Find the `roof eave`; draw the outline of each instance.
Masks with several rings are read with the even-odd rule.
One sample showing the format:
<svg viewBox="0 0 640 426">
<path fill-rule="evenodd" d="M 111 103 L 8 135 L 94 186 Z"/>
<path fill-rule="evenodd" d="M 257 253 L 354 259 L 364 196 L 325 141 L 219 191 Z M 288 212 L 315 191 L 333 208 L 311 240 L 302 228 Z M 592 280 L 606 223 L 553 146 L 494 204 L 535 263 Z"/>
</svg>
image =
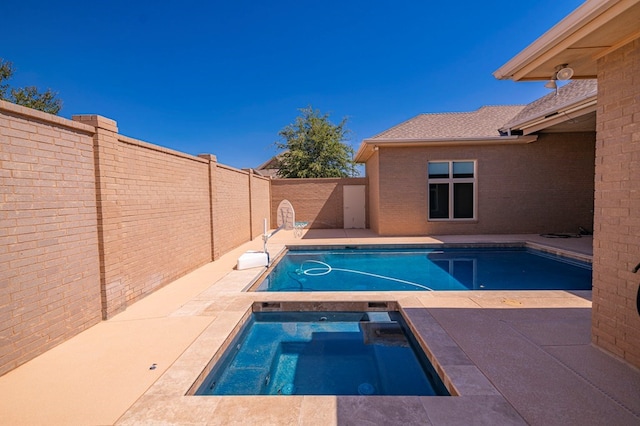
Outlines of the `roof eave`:
<svg viewBox="0 0 640 426">
<path fill-rule="evenodd" d="M 624 29 L 607 43 L 597 46 L 582 46 L 581 41 L 597 30 L 605 28 L 616 27 L 615 18 L 622 16 L 623 12 L 637 5 L 640 0 L 591 0 L 583 4 L 492 74 L 498 79 L 511 79 L 515 81 L 538 80 L 545 80 L 551 78 L 552 74 L 548 67 L 567 64 L 574 69 L 574 79 L 587 78 L 595 78 L 594 66 L 598 58 L 620 45 L 640 37 L 640 31 L 634 30 L 628 28 Z"/>
<path fill-rule="evenodd" d="M 539 131 L 560 123 L 583 116 L 596 110 L 597 108 L 597 95 L 593 94 L 563 107 L 550 109 L 539 114 L 535 117 L 529 118 L 525 120 L 511 124 L 507 127 L 500 129 L 506 133 L 523 130 L 524 136 Z"/>
<path fill-rule="evenodd" d="M 364 139 L 355 157 L 356 163 L 363 163 L 367 162 L 374 152 L 380 148 L 385 147 L 395 148 L 432 146 L 458 146 L 481 145 L 504 145 L 527 144 L 537 141 L 537 135 L 516 136 L 475 137 L 440 138 L 426 139 L 422 138 L 410 139 L 412 138 L 402 139 Z"/>
</svg>

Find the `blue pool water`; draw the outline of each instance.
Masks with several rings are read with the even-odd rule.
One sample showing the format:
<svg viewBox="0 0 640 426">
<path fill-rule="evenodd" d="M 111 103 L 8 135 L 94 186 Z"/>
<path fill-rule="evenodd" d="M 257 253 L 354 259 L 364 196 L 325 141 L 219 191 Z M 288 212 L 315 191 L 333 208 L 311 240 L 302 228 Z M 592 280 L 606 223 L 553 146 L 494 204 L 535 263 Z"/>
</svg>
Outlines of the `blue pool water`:
<svg viewBox="0 0 640 426">
<path fill-rule="evenodd" d="M 255 291 L 411 291 L 458 290 L 591 290 L 591 268 L 590 264 L 525 248 L 513 248 L 435 249 L 417 249 L 397 250 L 393 249 L 291 250 L 279 262 Z"/>
<path fill-rule="evenodd" d="M 197 390 L 195 395 L 450 395 L 408 330 L 400 314 L 396 312 L 378 312 L 374 313 L 356 312 L 256 312 Z"/>
</svg>

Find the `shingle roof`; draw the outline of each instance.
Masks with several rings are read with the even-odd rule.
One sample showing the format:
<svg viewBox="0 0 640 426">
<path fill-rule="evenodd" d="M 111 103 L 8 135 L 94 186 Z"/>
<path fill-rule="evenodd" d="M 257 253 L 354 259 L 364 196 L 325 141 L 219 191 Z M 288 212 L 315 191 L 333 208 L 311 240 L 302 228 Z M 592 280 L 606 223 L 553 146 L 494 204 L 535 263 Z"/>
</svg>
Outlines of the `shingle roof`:
<svg viewBox="0 0 640 426">
<path fill-rule="evenodd" d="M 524 109 L 525 105 L 513 105 L 511 106 L 484 106 L 475 111 L 469 112 L 420 114 L 375 136 L 370 139 L 437 139 L 485 137 L 496 137 L 501 135 L 498 129 Z"/>
<path fill-rule="evenodd" d="M 509 129 L 521 124 L 525 123 L 533 119 L 546 116 L 555 112 L 563 108 L 574 104 L 580 101 L 597 95 L 597 80 L 593 79 L 586 79 L 582 80 L 574 80 L 564 86 L 559 88 L 557 94 L 553 92 L 529 104 L 508 122 L 501 126 L 501 129 Z"/>
<path fill-rule="evenodd" d="M 277 174 L 280 167 L 280 163 L 281 159 L 283 153 L 279 153 L 268 160 L 259 166 L 255 169 L 260 175 L 270 177 L 277 177 Z"/>
</svg>

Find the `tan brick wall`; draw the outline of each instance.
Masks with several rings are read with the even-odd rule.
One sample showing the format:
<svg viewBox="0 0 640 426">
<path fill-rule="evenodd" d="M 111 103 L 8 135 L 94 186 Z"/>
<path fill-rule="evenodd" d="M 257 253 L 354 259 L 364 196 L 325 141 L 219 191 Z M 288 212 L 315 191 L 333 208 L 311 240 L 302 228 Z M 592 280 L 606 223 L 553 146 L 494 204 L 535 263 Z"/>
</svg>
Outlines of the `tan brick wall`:
<svg viewBox="0 0 640 426">
<path fill-rule="evenodd" d="M 378 152 L 379 196 L 377 232 L 382 235 L 411 235 L 578 232 L 579 227 L 591 229 L 593 216 L 594 136 L 591 132 L 567 134 L 541 134 L 537 142 L 517 145 L 501 145 L 398 148 L 380 147 Z M 434 160 L 477 160 L 478 220 L 462 222 L 436 222 L 427 220 L 428 206 L 427 163 Z"/>
<path fill-rule="evenodd" d="M 249 173 L 219 164 L 216 169 L 215 183 L 214 240 L 214 254 L 216 259 L 220 256 L 241 244 L 251 239 L 251 217 L 250 210 Z"/>
<path fill-rule="evenodd" d="M 251 240 L 263 234 L 264 228 L 264 219 L 267 219 L 267 229 L 271 229 L 272 225 L 270 219 L 270 200 L 271 196 L 270 185 L 270 179 L 268 178 L 261 177 L 252 173 L 250 176 L 251 212 Z"/>
<path fill-rule="evenodd" d="M 118 194 L 119 223 L 121 227 L 116 235 L 120 238 L 121 256 L 124 265 L 119 274 L 125 281 L 127 289 L 126 296 L 127 306 L 181 276 L 210 261 L 211 231 L 210 217 L 208 164 L 197 159 L 144 144 L 128 139 L 120 139 L 123 148 L 121 169 L 115 174 Z M 110 249 L 106 242 L 104 248 L 105 253 Z M 105 233 L 105 242 L 110 237 Z M 107 179 L 104 171 L 101 177 Z"/>
<path fill-rule="evenodd" d="M 53 116 L 0 101 L 0 371 L 1 375 L 100 321 L 100 268 L 99 261 L 92 128 Z"/>
<path fill-rule="evenodd" d="M 269 217 L 269 180 L 218 164 L 212 155 L 195 157 L 120 135 L 115 121 L 96 115 L 74 116 L 72 121 L 0 101 L 0 375 L 10 370 L 105 318 L 109 318 L 151 292 L 213 259 L 215 239 L 217 253 L 224 253 L 262 232 L 262 217 Z M 213 231 L 214 220 L 219 232 Z"/>
<path fill-rule="evenodd" d="M 640 368 L 640 315 L 636 310 L 636 296 L 640 279 L 640 273 L 633 275 L 632 270 L 640 261 L 640 40 L 635 40 L 598 61 L 598 97 L 595 189 L 595 216 L 593 274 L 594 280 L 592 318 L 592 337 L 595 344 Z"/>
<path fill-rule="evenodd" d="M 380 189 L 379 166 L 379 156 L 377 150 L 366 164 L 366 174 L 368 178 L 369 215 L 370 227 L 374 232 L 379 233 L 379 226 L 380 214 L 379 210 L 380 204 Z"/>
<path fill-rule="evenodd" d="M 332 229 L 339 229 L 344 227 L 343 199 L 343 185 L 367 185 L 368 178 L 327 178 L 323 179 L 271 179 L 271 220 L 275 227 L 277 208 L 280 202 L 285 199 L 289 200 L 293 206 L 297 221 L 309 222 L 309 228 Z"/>
<path fill-rule="evenodd" d="M 204 159 L 190 156 L 119 135 L 114 121 L 95 116 L 78 116 L 73 119 L 96 126 L 96 159 L 99 171 L 98 194 L 104 270 L 103 283 L 103 317 L 109 318 L 141 298 L 211 260 L 211 216 L 209 192 L 209 162 Z"/>
</svg>

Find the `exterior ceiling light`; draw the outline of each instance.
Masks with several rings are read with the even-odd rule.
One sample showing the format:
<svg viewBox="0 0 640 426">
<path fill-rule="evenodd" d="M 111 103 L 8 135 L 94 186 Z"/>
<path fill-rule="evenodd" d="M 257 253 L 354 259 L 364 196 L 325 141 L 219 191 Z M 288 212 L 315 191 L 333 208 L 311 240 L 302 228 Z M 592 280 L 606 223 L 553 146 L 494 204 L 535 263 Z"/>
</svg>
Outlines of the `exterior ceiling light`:
<svg viewBox="0 0 640 426">
<path fill-rule="evenodd" d="M 574 73 L 573 69 L 564 64 L 561 67 L 556 73 L 556 77 L 558 81 L 559 80 L 563 81 L 571 79 Z"/>
<path fill-rule="evenodd" d="M 568 64 L 563 64 L 555 67 L 555 71 L 552 76 L 550 80 L 544 85 L 544 87 L 555 91 L 557 96 L 558 92 L 558 88 L 557 81 L 564 81 L 568 80 L 573 76 L 574 72 L 573 68 L 568 67 Z"/>
</svg>

